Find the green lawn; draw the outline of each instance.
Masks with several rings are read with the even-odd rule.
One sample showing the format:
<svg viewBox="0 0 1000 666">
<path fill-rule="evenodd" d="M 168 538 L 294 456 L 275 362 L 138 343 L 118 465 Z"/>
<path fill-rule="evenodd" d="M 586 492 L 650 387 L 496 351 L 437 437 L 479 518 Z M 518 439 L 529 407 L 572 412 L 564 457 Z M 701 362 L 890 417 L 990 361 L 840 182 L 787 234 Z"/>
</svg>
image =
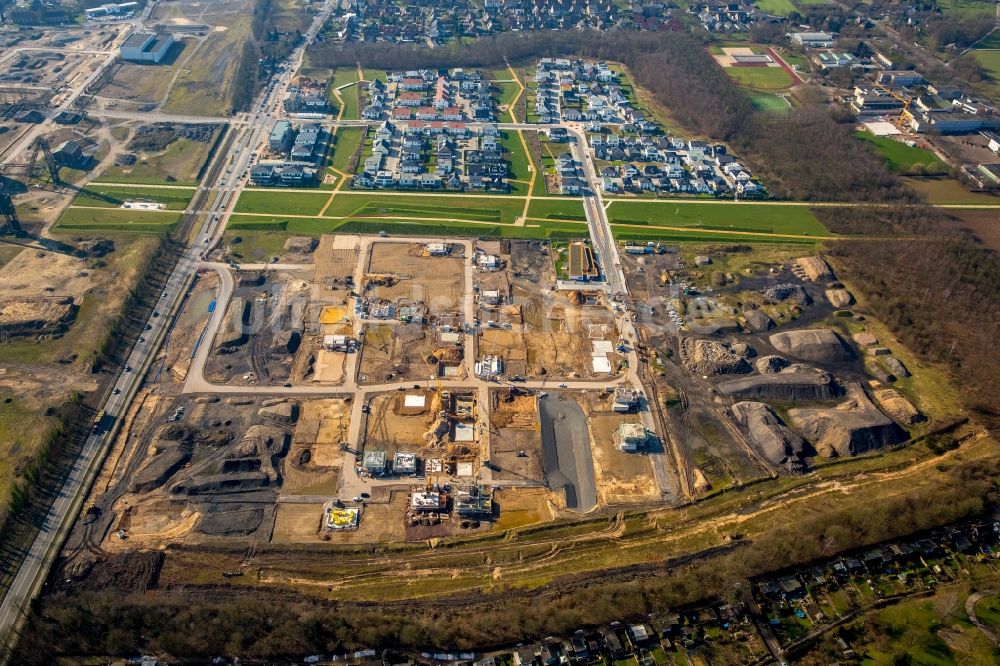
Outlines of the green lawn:
<svg viewBox="0 0 1000 666">
<path fill-rule="evenodd" d="M 549 220 L 574 220 L 585 221 L 586 217 L 581 199 L 570 199 L 549 198 L 545 199 L 533 199 L 529 205 L 527 217 L 532 218 L 539 218 Z"/>
<path fill-rule="evenodd" d="M 364 80 L 369 81 L 379 80 L 386 84 L 388 80 L 386 71 L 382 70 L 367 69 L 363 69 Z"/>
<path fill-rule="evenodd" d="M 783 90 L 788 88 L 794 83 L 791 76 L 783 67 L 726 67 L 725 72 L 740 85 L 751 89 L 768 91 L 775 90 Z"/>
<path fill-rule="evenodd" d="M 961 17 L 965 17 L 976 14 L 985 13 L 993 14 L 995 11 L 995 3 L 991 0 L 937 0 L 936 4 L 945 16 Z"/>
<path fill-rule="evenodd" d="M 332 166 L 342 171 L 347 171 L 351 163 L 353 157 L 364 137 L 366 129 L 358 127 L 343 127 L 337 129 L 333 156 L 331 162 Z"/>
<path fill-rule="evenodd" d="M 1000 30 L 997 30 L 976 44 L 975 49 L 1000 49 Z"/>
<path fill-rule="evenodd" d="M 761 10 L 769 14 L 777 16 L 786 16 L 797 9 L 789 0 L 758 0 L 757 5 Z"/>
<path fill-rule="evenodd" d="M 536 239 L 559 238 L 583 238 L 587 236 L 586 224 L 565 222 L 545 223 L 518 227 L 500 224 L 478 224 L 458 222 L 429 222 L 388 219 L 381 220 L 283 219 L 279 216 L 268 218 L 233 215 L 227 228 L 227 233 L 254 238 L 260 237 L 267 248 L 277 247 L 279 239 L 292 235 L 314 235 L 328 233 L 350 233 L 373 234 L 385 232 L 391 235 L 462 236 L 492 238 L 527 238 Z"/>
<path fill-rule="evenodd" d="M 520 88 L 516 82 L 493 82 L 492 85 L 499 89 L 499 104 L 508 108 L 503 112 L 499 118 L 500 122 L 518 122 L 514 115 L 514 110 L 510 105 L 517 95 Z"/>
<path fill-rule="evenodd" d="M 448 195 L 439 196 L 397 195 L 386 196 L 375 193 L 341 192 L 335 196 L 325 215 L 329 217 L 362 218 L 411 218 L 418 217 L 446 221 L 459 220 L 512 224 L 523 209 L 523 198 L 499 198 L 486 196 Z"/>
<path fill-rule="evenodd" d="M 778 113 L 785 112 L 791 109 L 790 105 L 785 99 L 774 94 L 754 91 L 750 93 L 751 100 L 755 108 L 761 111 L 772 113 L 774 112 Z"/>
<path fill-rule="evenodd" d="M 56 230 L 88 229 L 93 230 L 101 229 L 118 232 L 151 233 L 159 233 L 167 231 L 180 221 L 181 214 L 176 212 L 134 211 L 130 210 L 110 209 L 102 210 L 71 207 L 62 214 L 55 225 Z"/>
<path fill-rule="evenodd" d="M 872 145 L 875 149 L 885 160 L 891 170 L 902 173 L 910 173 L 915 172 L 945 174 L 950 168 L 932 152 L 922 148 L 909 146 L 901 142 L 888 137 L 879 137 L 867 132 L 855 132 L 854 135 L 861 140 Z"/>
<path fill-rule="evenodd" d="M 990 87 L 992 90 L 995 98 L 1000 99 L 1000 50 L 983 50 L 979 49 L 973 51 L 974 57 L 990 76 Z"/>
<path fill-rule="evenodd" d="M 511 194 L 524 195 L 528 193 L 530 181 L 532 173 L 530 169 L 530 159 L 525 150 L 521 140 L 516 131 L 511 130 L 503 132 L 501 144 L 505 152 L 504 156 L 510 163 L 510 178 L 522 181 L 518 183 L 512 183 Z"/>
<path fill-rule="evenodd" d="M 337 88 L 338 87 L 352 83 L 356 83 L 358 80 L 358 73 L 356 68 L 350 67 L 352 68 L 336 68 L 333 79 L 333 87 Z"/>
<path fill-rule="evenodd" d="M 821 236 L 830 234 L 805 206 L 797 206 L 758 204 L 738 204 L 713 202 L 697 203 L 680 203 L 665 201 L 631 200 L 615 199 L 607 210 L 610 221 L 614 224 L 629 224 L 656 227 L 686 227 L 717 230 L 730 230 L 768 234 L 776 233 L 802 235 Z"/>
<path fill-rule="evenodd" d="M 149 201 L 165 204 L 168 210 L 185 210 L 194 193 L 194 189 L 154 188 L 122 188 L 104 187 L 97 184 L 91 184 L 82 189 L 72 203 L 79 206 L 117 208 L 126 200 Z"/>
<path fill-rule="evenodd" d="M 291 192 L 278 189 L 270 190 L 246 190 L 242 192 L 235 208 L 235 212 L 252 213 L 266 213 L 292 215 L 318 215 L 331 194 L 318 192 Z"/>
</svg>

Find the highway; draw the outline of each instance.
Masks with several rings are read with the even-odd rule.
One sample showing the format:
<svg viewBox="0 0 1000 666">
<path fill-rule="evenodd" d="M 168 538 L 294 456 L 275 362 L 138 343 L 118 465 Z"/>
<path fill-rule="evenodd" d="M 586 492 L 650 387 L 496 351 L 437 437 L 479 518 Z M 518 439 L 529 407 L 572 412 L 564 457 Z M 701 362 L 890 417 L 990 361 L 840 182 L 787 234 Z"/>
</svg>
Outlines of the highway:
<svg viewBox="0 0 1000 666">
<path fill-rule="evenodd" d="M 233 164 L 223 175 L 218 195 L 203 216 L 200 229 L 177 262 L 158 300 L 142 335 L 135 344 L 104 405 L 105 422 L 120 422 L 141 385 L 146 371 L 156 356 L 170 324 L 194 278 L 205 248 L 211 247 L 221 235 L 243 182 L 242 176 L 255 150 L 267 137 L 271 123 L 280 110 L 282 95 L 302 61 L 305 47 L 317 34 L 332 12 L 332 0 L 327 0 L 323 10 L 315 17 L 300 46 L 291 55 L 284 70 L 272 86 L 267 90 L 249 118 L 246 126 L 233 130 L 237 133 L 232 139 L 233 151 L 221 150 L 195 194 L 195 200 L 217 181 L 220 172 L 231 159 Z M 7 647 L 24 617 L 23 612 L 40 589 L 72 522 L 75 518 L 113 438 L 115 428 L 105 429 L 87 437 L 80 455 L 54 501 L 11 586 L 0 603 L 0 641 Z M 60 108 L 68 108 L 86 86 L 85 84 Z"/>
</svg>

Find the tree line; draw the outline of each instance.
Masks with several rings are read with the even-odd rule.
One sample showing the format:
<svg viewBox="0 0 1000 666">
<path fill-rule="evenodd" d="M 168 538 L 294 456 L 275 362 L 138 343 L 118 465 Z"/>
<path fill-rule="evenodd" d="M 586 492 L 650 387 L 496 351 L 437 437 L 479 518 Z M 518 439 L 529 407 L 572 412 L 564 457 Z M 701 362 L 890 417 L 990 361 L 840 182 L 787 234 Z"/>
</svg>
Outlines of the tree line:
<svg viewBox="0 0 1000 666">
<path fill-rule="evenodd" d="M 467 597 L 383 604 L 322 601 L 277 590 L 206 585 L 136 591 L 130 576 L 103 576 L 119 585 L 88 590 L 86 581 L 78 586 L 65 586 L 46 597 L 29 622 L 12 662 L 28 666 L 50 664 L 55 657 L 114 656 L 152 653 L 181 661 L 203 663 L 217 655 L 239 656 L 245 660 L 298 662 L 304 654 L 345 652 L 363 648 L 394 648 L 483 650 L 550 635 L 568 635 L 578 628 L 602 626 L 613 620 L 638 621 L 650 614 L 710 599 L 740 601 L 748 577 L 828 558 L 836 554 L 982 514 L 996 497 L 997 460 L 957 461 L 938 481 L 917 484 L 901 493 L 873 501 L 869 494 L 843 496 L 830 510 L 817 514 L 797 515 L 734 546 L 690 563 L 634 575 L 625 572 L 587 583 L 557 582 L 529 595 L 482 590 Z M 131 565 L 126 558 L 146 558 L 139 552 L 97 565 L 125 572 Z"/>
</svg>

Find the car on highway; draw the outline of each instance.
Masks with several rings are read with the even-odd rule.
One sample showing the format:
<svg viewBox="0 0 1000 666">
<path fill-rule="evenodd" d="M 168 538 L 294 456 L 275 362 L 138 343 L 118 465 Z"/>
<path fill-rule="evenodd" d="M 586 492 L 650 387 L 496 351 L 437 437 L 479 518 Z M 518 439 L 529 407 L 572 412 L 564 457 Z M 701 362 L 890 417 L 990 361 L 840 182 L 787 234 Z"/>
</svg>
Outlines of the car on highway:
<svg viewBox="0 0 1000 666">
<path fill-rule="evenodd" d="M 564 383 L 560 383 L 558 386 L 559 388 L 564 389 L 568 387 L 568 385 Z"/>
<path fill-rule="evenodd" d="M 133 368 L 130 366 L 125 366 L 124 370 L 126 373 L 131 372 L 132 372 Z"/>
<path fill-rule="evenodd" d="M 114 389 L 113 387 L 112 393 L 113 395 L 117 395 L 121 393 L 121 389 L 117 387 L 115 387 Z"/>
</svg>

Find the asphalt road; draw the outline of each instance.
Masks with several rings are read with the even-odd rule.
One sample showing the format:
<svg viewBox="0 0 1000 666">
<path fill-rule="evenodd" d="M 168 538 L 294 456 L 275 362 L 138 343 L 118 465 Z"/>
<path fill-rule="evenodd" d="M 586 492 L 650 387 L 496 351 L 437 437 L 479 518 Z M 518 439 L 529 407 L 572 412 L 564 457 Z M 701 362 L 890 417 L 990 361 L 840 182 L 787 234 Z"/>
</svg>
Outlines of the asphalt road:
<svg viewBox="0 0 1000 666">
<path fill-rule="evenodd" d="M 303 45 L 292 54 L 284 71 L 267 91 L 248 119 L 247 128 L 239 128 L 233 142 L 232 156 L 221 151 L 209 172 L 213 176 L 204 180 L 194 198 L 213 184 L 227 160 L 233 159 L 233 165 L 224 175 L 219 194 L 207 211 L 195 240 L 184 252 L 167 281 L 143 334 L 136 343 L 104 406 L 107 419 L 121 420 L 142 382 L 142 378 L 158 351 L 164 335 L 193 279 L 205 248 L 211 247 L 221 235 L 243 182 L 242 174 L 249 164 L 252 155 L 266 139 L 274 118 L 280 115 L 280 100 L 305 55 Z M 111 438 L 111 433 L 104 431 L 88 437 L 76 462 L 54 501 L 11 586 L 0 603 L 0 639 L 7 646 L 30 601 L 38 592 L 72 521 L 75 517 Z M 305 37 L 304 44 L 309 43 L 329 17 L 333 7 L 331 0 L 327 0 L 324 10 L 316 17 Z M 59 108 L 67 108 L 99 74 L 99 70 Z M 109 57 L 105 67 L 117 56 Z"/>
</svg>

